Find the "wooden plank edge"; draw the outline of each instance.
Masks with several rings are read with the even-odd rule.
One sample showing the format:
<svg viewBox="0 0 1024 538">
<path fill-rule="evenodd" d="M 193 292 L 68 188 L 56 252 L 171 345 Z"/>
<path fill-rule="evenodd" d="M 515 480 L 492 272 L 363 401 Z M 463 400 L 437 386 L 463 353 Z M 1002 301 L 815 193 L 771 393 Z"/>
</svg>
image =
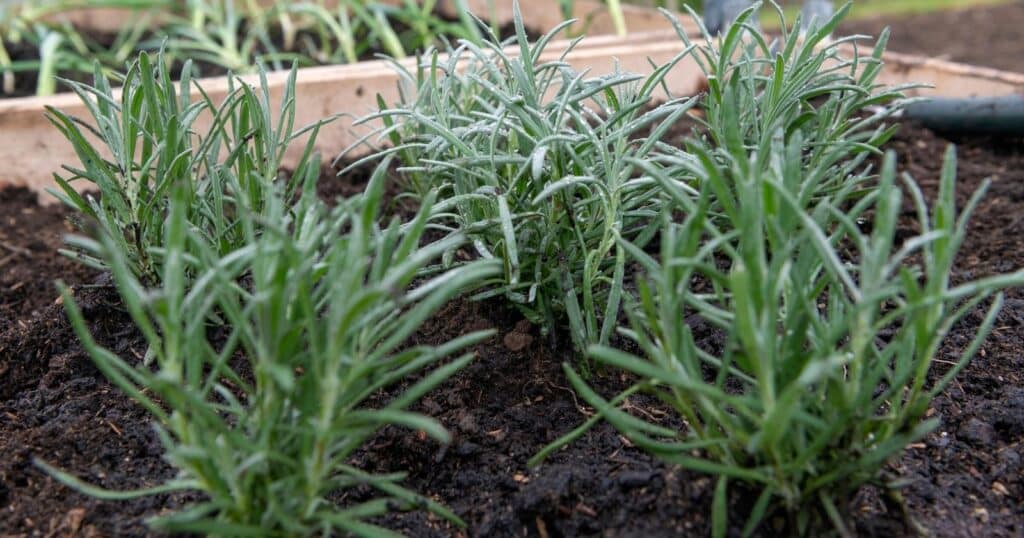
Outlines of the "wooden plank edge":
<svg viewBox="0 0 1024 538">
<path fill-rule="evenodd" d="M 883 56 L 885 67 L 881 72 L 879 83 L 892 85 L 916 82 L 927 83 L 933 87 L 914 91 L 914 95 L 957 98 L 987 96 L 991 97 L 1024 94 L 1024 74 L 985 67 L 895 52 L 886 52 Z M 852 55 L 852 47 L 848 53 Z"/>
<path fill-rule="evenodd" d="M 336 114 L 342 115 L 321 129 L 315 148 L 329 159 L 370 131 L 368 127 L 353 128 L 354 119 L 376 111 L 376 96 L 380 93 L 389 103 L 398 100 L 399 76 L 389 62 L 375 61 L 357 65 L 316 67 L 299 70 L 296 92 L 296 125 L 306 125 Z M 0 111 L 0 132 L 5 133 L 5 142 L 0 145 L 0 158 L 7 164 L 0 174 L 0 186 L 26 186 L 40 192 L 53 186 L 52 175 L 63 164 L 77 164 L 77 157 L 70 146 L 45 118 L 44 106 L 53 106 L 72 116 L 85 117 L 88 112 L 75 94 L 63 94 L 49 98 L 27 98 L 4 104 Z M 565 60 L 577 70 L 589 69 L 593 75 L 611 72 L 615 69 L 634 72 L 649 70 L 648 58 L 657 63 L 667 62 L 682 49 L 681 42 L 645 47 L 639 55 L 620 43 L 604 47 L 583 48 L 572 51 Z M 670 88 L 696 88 L 699 79 L 695 63 L 690 70 L 675 69 L 670 78 Z M 224 99 L 228 85 L 224 77 L 197 80 L 214 100 Z M 268 73 L 268 83 L 275 107 L 279 102 L 287 77 L 285 72 Z M 552 48 L 540 58 L 542 62 L 559 59 L 565 48 Z M 301 153 L 303 141 L 297 140 L 285 159 L 292 163 Z M 398 63 L 409 70 L 414 68 L 416 59 L 409 59 Z M 248 83 L 256 83 L 256 76 L 241 77 Z"/>
<path fill-rule="evenodd" d="M 309 68 L 300 70 L 297 91 L 297 125 L 309 124 L 335 114 L 343 115 L 322 129 L 316 147 L 328 160 L 369 132 L 366 127 L 353 128 L 353 120 L 376 110 L 376 95 L 380 94 L 388 101 L 397 100 L 399 78 L 387 62 L 377 61 L 356 65 Z M 0 110 L 0 129 L 6 140 L 0 144 L 0 159 L 7 164 L 0 176 L 0 185 L 24 185 L 41 192 L 53 185 L 51 175 L 64 163 L 77 164 L 77 158 L 70 147 L 44 117 L 42 106 L 49 103 L 73 115 L 83 115 L 85 110 L 75 95 L 60 95 L 48 100 L 26 99 Z M 916 94 L 955 97 L 1024 93 L 1024 75 L 896 53 L 886 53 L 883 59 L 887 64 L 880 82 L 887 84 L 902 84 L 910 82 L 930 82 L 936 87 Z M 616 69 L 644 73 L 650 71 L 650 62 L 662 64 L 671 60 L 682 48 L 681 41 L 661 38 L 638 46 L 631 37 L 625 41 L 575 50 L 566 59 L 576 70 L 588 69 L 592 75 L 608 73 Z M 703 81 L 703 74 L 692 59 L 686 57 L 671 71 L 665 83 L 675 96 L 695 93 Z M 214 99 L 222 98 L 228 88 L 224 78 L 216 78 L 199 81 Z M 268 81 L 275 99 L 279 100 L 287 73 L 270 73 Z M 301 150 L 302 142 L 296 142 L 286 158 L 295 159 Z M 541 60 L 553 60 L 562 54 L 558 49 L 550 49 Z M 415 60 L 410 58 L 401 64 L 412 69 Z"/>
</svg>

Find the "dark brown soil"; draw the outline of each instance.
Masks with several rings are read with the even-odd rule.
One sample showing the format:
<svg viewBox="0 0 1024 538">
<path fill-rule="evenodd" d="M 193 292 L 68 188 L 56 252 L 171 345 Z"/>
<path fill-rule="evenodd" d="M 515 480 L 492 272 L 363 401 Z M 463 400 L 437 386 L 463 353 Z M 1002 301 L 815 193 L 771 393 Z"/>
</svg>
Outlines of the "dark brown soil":
<svg viewBox="0 0 1024 538">
<path fill-rule="evenodd" d="M 910 450 L 891 467 L 897 474 L 914 480 L 905 492 L 911 509 L 918 519 L 943 536 L 1021 536 L 1024 532 L 1024 382 L 1024 290 L 1008 290 L 1004 307 L 997 320 L 993 332 L 974 360 L 931 406 L 943 421 L 938 431 Z M 955 279 L 971 279 L 1024 268 L 1024 141 L 964 140 L 959 141 L 959 181 L 956 198 L 961 207 L 985 178 L 993 183 L 973 218 L 957 266 Z M 945 141 L 922 128 L 903 133 L 890 146 L 900 153 L 900 168 L 911 173 L 929 196 L 936 192 Z M 937 358 L 936 373 L 942 372 L 970 340 L 983 312 L 979 309 L 951 331 Z"/>
<path fill-rule="evenodd" d="M 107 383 L 81 350 L 62 312 L 54 280 L 62 279 L 75 290 L 94 333 L 110 348 L 129 355 L 145 351 L 112 289 L 97 284 L 98 274 L 56 253 L 64 235 L 72 231 L 61 208 L 36 206 L 36 196 L 20 188 L 0 191 L 0 247 L 4 252 L 0 264 L 0 470 L 0 536 L 101 536 L 145 534 L 142 518 L 168 505 L 188 501 L 187 496 L 161 496 L 128 503 L 101 503 L 68 490 L 32 467 L 33 457 L 64 465 L 101 484 L 116 488 L 139 488 L 172 477 L 174 470 L 161 459 L 162 450 L 145 412 Z"/>
<path fill-rule="evenodd" d="M 989 7 L 975 7 L 913 15 L 895 19 L 891 18 L 851 21 L 842 24 L 842 34 L 864 34 L 876 36 L 887 26 L 892 30 L 888 50 L 896 52 L 916 54 L 983 66 L 1024 73 L 1024 2 L 1019 1 L 1008 5 Z"/>
<path fill-rule="evenodd" d="M 53 280 L 61 278 L 74 287 L 90 278 L 91 271 L 61 255 L 56 250 L 62 246 L 63 236 L 73 230 L 63 211 L 50 208 L 40 208 L 36 203 L 36 195 L 23 189 L 9 189 L 0 191 L 0 294 L 0 332 L 16 320 L 29 319 L 54 303 L 58 295 Z"/>
<path fill-rule="evenodd" d="M 454 302 L 432 319 L 416 338 L 434 343 L 478 328 L 495 327 L 499 336 L 478 347 L 479 359 L 422 401 L 418 408 L 440 419 L 456 436 L 451 446 L 441 447 L 399 428 L 383 429 L 355 462 L 371 470 L 409 470 L 407 485 L 443 501 L 468 522 L 471 536 L 640 536 L 707 535 L 713 484 L 708 477 L 664 465 L 632 447 L 609 426 L 600 425 L 537 469 L 526 469 L 525 461 L 548 442 L 576 426 L 588 412 L 569 389 L 559 364 L 570 356 L 566 350 L 553 348 L 516 314 L 497 303 Z M 74 286 L 93 330 L 105 344 L 126 357 L 138 356 L 144 348 L 103 279 L 53 254 L 67 228 L 61 209 L 37 207 L 25 190 L 8 190 L 0 194 L 2 269 L 0 343 L 0 530 L 15 535 L 133 536 L 146 534 L 144 517 L 188 503 L 187 495 L 163 496 L 118 503 L 97 501 L 64 488 L 32 466 L 32 458 L 43 458 L 97 484 L 121 489 L 152 485 L 172 475 L 144 413 L 103 379 L 76 342 L 50 283 L 60 277 Z M 939 536 L 1020 536 L 1024 529 L 1024 292 L 1011 291 L 992 335 L 977 358 L 932 406 L 943 426 L 892 464 L 891 471 L 912 481 L 905 491 L 912 514 Z M 959 199 L 963 201 L 987 177 L 993 186 L 974 219 L 956 277 L 975 278 L 1024 266 L 1024 144 L 965 139 L 961 146 Z M 913 174 L 929 195 L 933 194 L 946 141 L 922 129 L 909 127 L 889 145 L 901 153 L 901 169 Z M 852 507 L 860 534 L 886 536 L 906 534 L 899 517 L 889 512 L 867 488 Z M 382 523 L 414 536 L 449 536 L 458 531 L 421 513 L 391 515 Z M 980 319 L 980 310 L 954 329 L 937 359 L 949 362 L 966 343 Z M 364 173 L 324 184 L 320 195 L 353 194 L 367 181 Z M 616 374 L 595 378 L 595 387 L 610 395 L 630 382 Z M 631 401 L 636 413 L 659 413 L 659 408 L 642 397 Z M 730 501 L 738 523 L 747 504 L 736 497 Z"/>
</svg>

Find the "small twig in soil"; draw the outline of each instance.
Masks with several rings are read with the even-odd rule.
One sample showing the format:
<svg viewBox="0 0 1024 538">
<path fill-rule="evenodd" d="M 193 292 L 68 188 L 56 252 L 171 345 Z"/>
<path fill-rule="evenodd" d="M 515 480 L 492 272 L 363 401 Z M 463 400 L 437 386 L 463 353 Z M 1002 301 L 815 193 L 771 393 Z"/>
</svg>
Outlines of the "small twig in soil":
<svg viewBox="0 0 1024 538">
<path fill-rule="evenodd" d="M 109 421 L 106 421 L 107 425 L 120 437 L 123 437 L 123 434 L 121 430 L 117 428 L 114 424 Z"/>
<path fill-rule="evenodd" d="M 658 413 L 653 410 L 649 411 L 633 403 L 627 398 L 624 402 L 622 406 L 622 410 L 627 412 L 633 410 L 645 416 L 653 422 L 659 421 L 655 414 L 659 414 L 664 417 L 664 412 Z"/>
<path fill-rule="evenodd" d="M 32 257 L 32 252 L 25 248 L 10 244 L 4 241 L 0 241 L 0 246 L 9 251 L 16 254 L 20 254 L 28 257 Z"/>
<path fill-rule="evenodd" d="M 582 513 L 592 518 L 596 518 L 597 514 L 595 510 L 584 504 L 581 502 L 575 506 L 575 511 Z"/>
<path fill-rule="evenodd" d="M 583 407 L 580 404 L 576 396 L 575 392 L 570 389 L 566 387 L 561 386 L 548 380 L 544 380 L 542 383 L 550 387 L 567 392 L 571 397 L 577 410 L 584 414 L 586 414 Z"/>
<path fill-rule="evenodd" d="M 950 365 L 952 366 L 956 366 L 956 363 L 951 361 L 939 359 L 934 359 L 934 362 L 939 363 Z M 953 382 L 959 391 L 963 392 L 963 388 L 958 379 L 954 377 Z"/>
</svg>

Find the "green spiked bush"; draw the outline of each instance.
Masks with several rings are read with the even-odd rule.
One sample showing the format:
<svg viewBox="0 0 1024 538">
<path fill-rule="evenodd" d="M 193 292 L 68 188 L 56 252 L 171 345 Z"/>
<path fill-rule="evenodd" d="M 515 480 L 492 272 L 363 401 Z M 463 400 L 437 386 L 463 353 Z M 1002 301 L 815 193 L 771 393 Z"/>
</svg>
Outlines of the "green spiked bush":
<svg viewBox="0 0 1024 538">
<path fill-rule="evenodd" d="M 180 470 L 177 478 L 155 488 L 130 492 L 106 492 L 39 461 L 39 465 L 70 486 L 101 498 L 119 499 L 177 490 L 201 491 L 204 499 L 178 512 L 153 518 L 150 523 L 159 530 L 229 536 L 390 535 L 367 520 L 397 509 L 424 509 L 461 524 L 456 516 L 435 502 L 400 487 L 403 474 L 374 475 L 349 465 L 350 458 L 381 426 L 396 425 L 419 430 L 444 443 L 450 437 L 438 422 L 405 409 L 473 358 L 463 350 L 490 335 L 479 331 L 438 346 L 407 346 L 408 338 L 445 302 L 495 273 L 490 261 L 464 265 L 424 281 L 415 279 L 445 251 L 464 241 L 456 235 L 418 249 L 429 215 L 427 206 L 409 225 L 394 222 L 382 229 L 376 224 L 383 179 L 378 173 L 364 195 L 328 210 L 314 197 L 319 165 L 306 168 L 304 196 L 292 206 L 278 189 L 266 197 L 263 212 L 240 206 L 237 217 L 244 241 L 222 256 L 200 229 L 190 223 L 191 191 L 181 180 L 174 182 L 156 287 L 140 281 L 118 239 L 101 233 L 99 240 L 79 239 L 75 242 L 100 257 L 112 272 L 125 305 L 149 346 L 146 361 L 136 365 L 101 347 L 92 337 L 69 289 L 63 291 L 69 317 L 86 350 L 107 377 L 152 414 L 169 461 Z M 335 505 L 336 494 L 367 485 L 378 495 L 352 505 Z M 209 338 L 209 319 L 219 319 L 227 334 L 221 339 Z M 424 375 L 404 389 L 381 393 L 418 373 Z M 463 352 L 455 361 L 431 369 L 439 360 Z"/>
<path fill-rule="evenodd" d="M 271 106 L 270 88 L 262 71 L 258 89 L 233 79 L 224 102 L 216 103 L 199 86 L 193 87 L 190 65 L 186 63 L 179 83 L 174 82 L 162 56 L 153 61 L 145 52 L 127 70 L 119 98 L 97 67 L 94 86 L 68 82 L 89 110 L 91 124 L 48 106 L 48 118 L 72 145 L 81 162 L 80 167 L 65 166 L 68 176 L 54 175 L 60 190 L 52 193 L 78 212 L 83 226 L 97 225 L 123 252 L 133 273 L 150 282 L 158 277 L 173 187 L 185 190 L 189 223 L 203 232 L 218 251 L 225 254 L 242 246 L 247 239 L 234 217 L 239 210 L 261 211 L 279 173 L 286 148 L 297 138 L 319 128 L 320 123 L 295 129 L 295 69 L 289 75 L 277 115 Z M 107 268 L 103 258 L 90 251 L 78 249 L 67 253 L 103 270 Z M 78 190 L 99 190 L 99 197 L 79 194 Z M 311 142 L 300 162 L 311 160 Z M 294 191 L 294 182 L 286 191 Z"/>
<path fill-rule="evenodd" d="M 645 269 L 635 294 L 628 298 L 630 325 L 620 331 L 640 348 L 636 354 L 602 345 L 589 347 L 592 359 L 628 371 L 640 378 L 633 387 L 609 401 L 591 389 L 568 363 L 565 369 L 576 391 L 600 413 L 538 454 L 533 464 L 604 418 L 638 446 L 670 462 L 718 476 L 712 517 L 715 536 L 727 534 L 727 493 L 731 483 L 757 493 L 742 533 L 749 536 L 770 512 L 787 516 L 789 532 L 806 536 L 829 526 L 849 537 L 847 506 L 853 494 L 865 483 L 895 491 L 882 470 L 886 462 L 936 427 L 937 419 L 924 419 L 929 404 L 979 349 L 1001 306 L 1000 288 L 1024 285 L 1024 271 L 951 286 L 953 263 L 983 186 L 959 215 L 955 206 L 955 153 L 947 155 L 935 208 L 930 212 L 914 181 L 906 181 L 921 228 L 919 236 L 898 242 L 895 233 L 902 203 L 892 154 L 886 157 L 880 180 L 865 162 L 894 131 L 883 122 L 898 106 L 901 88 L 883 88 L 876 84 L 884 35 L 869 58 L 844 59 L 835 43 L 822 44 L 846 10 L 802 41 L 790 33 L 773 46 L 745 21 L 753 11 L 749 9 L 716 45 L 710 42 L 696 49 L 709 80 L 702 131 L 678 149 L 661 144 L 652 160 L 632 160 L 673 199 L 674 218 L 664 217 L 657 252 L 623 238 L 619 244 Z M 941 375 L 930 373 L 936 351 L 952 326 L 985 303 L 989 307 L 974 339 L 951 370 Z M 627 414 L 618 405 L 636 391 L 649 391 L 674 412 L 683 427 L 671 428 Z M 696 339 L 693 325 L 711 326 L 720 337 Z"/>
<path fill-rule="evenodd" d="M 879 186 L 850 209 L 835 205 L 831 197 L 823 197 L 806 210 L 794 186 L 802 181 L 801 155 L 778 144 L 772 148 L 775 165 L 763 173 L 735 175 L 736 221 L 727 229 L 711 224 L 707 214 L 721 177 L 713 177 L 695 200 L 679 196 L 687 216 L 683 222 L 664 225 L 658 259 L 627 243 L 626 248 L 642 263 L 649 280 L 640 283 L 627 334 L 642 350 L 639 356 L 604 346 L 590 347 L 594 360 L 635 373 L 641 381 L 611 402 L 596 393 L 566 364 L 566 371 L 579 394 L 636 445 L 670 462 L 718 476 L 714 515 L 716 536 L 725 536 L 726 485 L 739 483 L 760 493 L 743 531 L 750 534 L 767 514 L 778 510 L 789 516 L 790 531 L 804 535 L 828 521 L 843 535 L 853 535 L 846 525 L 848 501 L 861 485 L 870 483 L 889 488 L 882 469 L 888 460 L 938 426 L 938 418 L 923 420 L 931 401 L 978 350 L 1003 302 L 998 289 L 1024 284 L 1024 271 L 951 286 L 952 263 L 963 240 L 968 217 L 984 191 L 983 187 L 958 217 L 954 201 L 955 156 L 948 152 L 935 208 L 930 212 L 912 179 L 905 183 L 918 210 L 921 234 L 899 243 L 895 229 L 901 209 L 901 191 L 895 183 L 894 156 L 888 155 Z M 963 350 L 955 366 L 944 374 L 931 374 L 935 353 L 952 326 L 987 302 L 988 311 L 972 343 Z M 677 430 L 645 421 L 621 411 L 616 405 L 637 390 L 649 390 L 676 413 L 685 426 Z M 691 328 L 696 319 L 722 332 L 721 341 L 697 341 Z M 538 459 L 583 432 L 594 420 L 544 450 Z M 844 187 L 834 199 L 844 200 Z"/>
<path fill-rule="evenodd" d="M 517 53 L 511 53 L 494 44 L 482 47 L 465 41 L 444 60 L 434 54 L 414 73 L 397 67 L 404 81 L 415 89 L 396 105 L 381 102 L 381 111 L 364 120 L 384 123 L 377 135 L 393 145 L 357 163 L 397 154 L 400 177 L 411 193 L 420 198 L 435 190 L 439 193 L 435 207 L 438 227 L 466 232 L 480 258 L 503 260 L 504 273 L 492 281 L 488 295 L 503 295 L 548 334 L 566 328 L 579 351 L 592 342 L 608 342 L 618 319 L 627 257 L 616 238 L 625 237 L 644 243 L 654 235 L 657 216 L 665 210 L 665 199 L 657 185 L 632 162 L 650 156 L 665 132 L 693 105 L 691 99 L 675 100 L 648 111 L 666 73 L 688 53 L 688 49 L 647 77 L 619 73 L 593 78 L 569 68 L 565 60 L 572 47 L 555 56 L 545 57 L 548 43 L 570 23 L 561 25 L 532 44 L 528 41 L 516 3 Z"/>
</svg>

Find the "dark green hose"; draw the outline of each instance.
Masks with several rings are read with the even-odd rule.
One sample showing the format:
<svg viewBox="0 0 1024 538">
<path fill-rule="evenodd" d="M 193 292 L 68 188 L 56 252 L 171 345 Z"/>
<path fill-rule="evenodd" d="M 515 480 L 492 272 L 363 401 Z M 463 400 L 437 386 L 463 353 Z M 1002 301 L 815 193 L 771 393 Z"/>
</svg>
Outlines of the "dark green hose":
<svg viewBox="0 0 1024 538">
<path fill-rule="evenodd" d="M 1012 96 L 965 98 L 938 98 L 911 104 L 905 110 L 904 115 L 906 119 L 915 120 L 934 131 L 948 133 L 1024 138 L 1024 95 L 1010 95 Z"/>
</svg>

